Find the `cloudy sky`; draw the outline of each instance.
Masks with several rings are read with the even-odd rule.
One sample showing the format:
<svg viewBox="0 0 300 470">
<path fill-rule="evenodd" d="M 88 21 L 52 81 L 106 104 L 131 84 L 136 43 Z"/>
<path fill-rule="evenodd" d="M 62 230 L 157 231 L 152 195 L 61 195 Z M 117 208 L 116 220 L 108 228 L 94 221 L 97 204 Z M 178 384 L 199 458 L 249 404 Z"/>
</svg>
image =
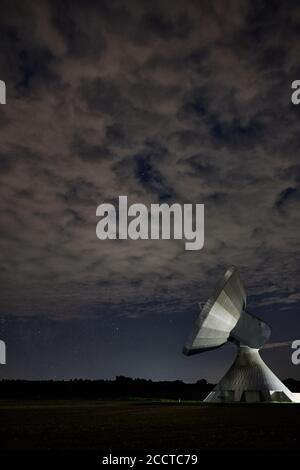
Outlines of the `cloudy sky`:
<svg viewBox="0 0 300 470">
<path fill-rule="evenodd" d="M 0 107 L 1 294 L 0 299 L 0 338 L 7 342 L 7 365 L 0 370 L 2 377 L 32 378 L 113 377 L 120 374 L 157 379 L 180 379 L 192 381 L 203 377 L 214 381 L 230 363 L 235 351 L 230 347 L 191 358 L 182 357 L 181 348 L 198 313 L 197 301 L 203 302 L 228 266 L 237 265 L 248 292 L 248 308 L 272 324 L 274 341 L 300 338 L 299 239 L 300 218 L 299 109 L 291 103 L 291 82 L 300 78 L 300 8 L 298 2 L 256 1 L 63 1 L 48 1 L 1 1 L 0 38 L 0 78 L 7 83 L 7 104 Z M 127 195 L 130 203 L 205 203 L 205 245 L 202 251 L 185 251 L 183 241 L 100 241 L 96 236 L 96 207 L 103 202 L 116 203 L 119 195 Z M 263 353 L 265 359 L 282 378 L 292 376 L 300 379 L 300 368 L 291 364 L 289 348 L 277 348 Z"/>
</svg>

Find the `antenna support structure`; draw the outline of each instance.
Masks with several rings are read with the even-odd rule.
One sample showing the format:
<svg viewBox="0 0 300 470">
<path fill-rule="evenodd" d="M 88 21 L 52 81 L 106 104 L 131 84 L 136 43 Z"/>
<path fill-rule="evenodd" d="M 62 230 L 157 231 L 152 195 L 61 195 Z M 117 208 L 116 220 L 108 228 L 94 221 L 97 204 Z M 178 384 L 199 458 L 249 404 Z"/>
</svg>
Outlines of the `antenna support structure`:
<svg viewBox="0 0 300 470">
<path fill-rule="evenodd" d="M 259 353 L 259 349 L 267 342 L 271 335 L 271 329 L 269 325 L 251 313 L 246 308 L 246 294 L 238 270 L 234 267 L 230 267 L 216 287 L 212 295 L 204 305 L 193 329 L 183 349 L 183 353 L 188 356 L 218 348 L 229 342 L 236 346 L 237 352 L 234 362 L 220 381 L 206 398 L 204 402 L 250 402 L 254 403 L 261 402 L 299 402 L 298 397 L 289 390 L 264 362 Z"/>
</svg>

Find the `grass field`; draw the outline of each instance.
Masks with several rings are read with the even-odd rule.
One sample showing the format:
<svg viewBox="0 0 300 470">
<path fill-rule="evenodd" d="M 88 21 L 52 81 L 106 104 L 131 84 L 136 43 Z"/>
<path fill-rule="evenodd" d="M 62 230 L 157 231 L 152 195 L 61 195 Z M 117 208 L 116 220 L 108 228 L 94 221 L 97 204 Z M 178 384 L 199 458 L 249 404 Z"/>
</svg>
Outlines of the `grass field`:
<svg viewBox="0 0 300 470">
<path fill-rule="evenodd" d="M 54 401 L 0 402 L 0 450 L 42 450 L 50 449 L 142 452 L 167 451 L 185 451 L 249 449 L 300 449 L 300 404 L 241 405 L 208 405 L 201 402 L 182 403 L 167 401 L 156 402 L 139 400 L 133 400 L 128 402 L 88 401 Z"/>
</svg>

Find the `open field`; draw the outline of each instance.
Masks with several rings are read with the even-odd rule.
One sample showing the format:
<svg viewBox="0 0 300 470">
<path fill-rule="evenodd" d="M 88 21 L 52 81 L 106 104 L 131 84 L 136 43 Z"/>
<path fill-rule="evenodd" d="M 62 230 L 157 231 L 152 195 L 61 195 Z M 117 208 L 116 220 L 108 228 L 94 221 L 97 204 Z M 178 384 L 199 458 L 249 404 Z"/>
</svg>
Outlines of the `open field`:
<svg viewBox="0 0 300 470">
<path fill-rule="evenodd" d="M 190 451 L 236 449 L 300 449 L 300 404 L 220 405 L 207 405 L 202 403 L 148 402 L 136 400 L 127 402 L 55 401 L 0 402 L 0 449 L 39 450 L 49 449 L 115 451 L 141 452 L 168 451 Z"/>
</svg>

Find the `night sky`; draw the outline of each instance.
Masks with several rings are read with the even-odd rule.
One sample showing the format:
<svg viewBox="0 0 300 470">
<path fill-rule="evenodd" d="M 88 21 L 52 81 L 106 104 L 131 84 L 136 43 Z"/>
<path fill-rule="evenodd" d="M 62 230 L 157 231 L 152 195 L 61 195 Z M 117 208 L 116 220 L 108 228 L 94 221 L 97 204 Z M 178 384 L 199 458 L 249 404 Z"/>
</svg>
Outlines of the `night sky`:
<svg viewBox="0 0 300 470">
<path fill-rule="evenodd" d="M 246 1 L 47 1 L 0 1 L 0 79 L 7 83 L 7 104 L 0 107 L 0 178 L 1 229 L 0 338 L 7 344 L 7 365 L 0 368 L 0 377 L 33 379 L 92 378 L 112 378 L 117 375 L 146 378 L 193 381 L 202 378 L 215 382 L 230 364 L 236 350 L 231 346 L 193 357 L 183 357 L 181 350 L 199 312 L 197 303 L 205 300 L 228 266 L 237 265 L 248 294 L 248 309 L 273 326 L 272 342 L 300 339 L 299 239 L 300 219 L 300 108 L 291 103 L 291 82 L 300 78 L 300 2 Z M 205 243 L 202 251 L 186 251 L 182 240 L 124 240 L 100 241 L 96 236 L 96 207 L 102 203 L 117 203 L 118 195 L 127 195 L 130 203 L 205 203 Z M 300 366 L 292 365 L 290 347 L 266 349 L 261 355 L 281 378 L 300 378 Z"/>
</svg>

